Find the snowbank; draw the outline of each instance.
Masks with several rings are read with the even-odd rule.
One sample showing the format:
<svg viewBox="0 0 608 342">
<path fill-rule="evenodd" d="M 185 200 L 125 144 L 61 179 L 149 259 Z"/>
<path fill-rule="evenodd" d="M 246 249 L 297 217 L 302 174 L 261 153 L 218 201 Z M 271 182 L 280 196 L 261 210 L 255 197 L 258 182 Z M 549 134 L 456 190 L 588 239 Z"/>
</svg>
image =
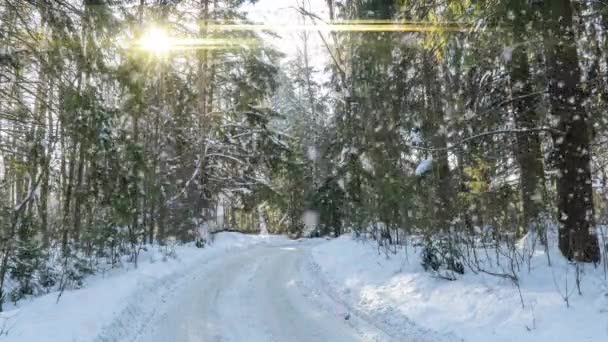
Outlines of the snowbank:
<svg viewBox="0 0 608 342">
<path fill-rule="evenodd" d="M 468 272 L 458 281 L 450 281 L 434 278 L 420 267 L 420 250 L 416 251 L 410 246 L 407 253 L 403 252 L 388 258 L 372 243 L 356 242 L 347 235 L 313 248 L 312 259 L 328 283 L 341 298 L 354 308 L 366 313 L 374 319 L 387 322 L 395 329 L 412 322 L 425 328 L 453 336 L 452 341 L 462 339 L 469 342 L 584 341 L 608 341 L 608 288 L 602 267 L 585 266 L 582 282 L 582 296 L 576 292 L 574 268 L 555 252 L 552 256 L 553 267 L 548 267 L 546 255 L 542 252 L 537 252 L 531 261 L 531 272 L 523 271 L 519 274 L 523 309 L 518 290 L 510 280 Z M 568 292 L 570 307 L 565 304 L 563 296 Z"/>
<path fill-rule="evenodd" d="M 136 336 L 154 314 L 156 307 L 167 299 L 179 285 L 193 276 L 197 268 L 214 260 L 230 251 L 258 244 L 280 244 L 288 242 L 286 238 L 274 236 L 255 236 L 232 233 L 219 233 L 212 245 L 202 249 L 189 245 L 175 247 L 175 257 L 168 257 L 156 245 L 141 253 L 138 269 L 129 268 L 117 269 L 104 275 L 100 274 L 88 278 L 84 288 L 73 291 L 65 291 L 57 303 L 58 292 L 19 303 L 19 307 L 1 314 L 0 318 L 2 331 L 1 341 L 21 342 L 42 341 L 50 342 L 103 341 L 113 341 L 127 337 L 126 335 Z"/>
</svg>

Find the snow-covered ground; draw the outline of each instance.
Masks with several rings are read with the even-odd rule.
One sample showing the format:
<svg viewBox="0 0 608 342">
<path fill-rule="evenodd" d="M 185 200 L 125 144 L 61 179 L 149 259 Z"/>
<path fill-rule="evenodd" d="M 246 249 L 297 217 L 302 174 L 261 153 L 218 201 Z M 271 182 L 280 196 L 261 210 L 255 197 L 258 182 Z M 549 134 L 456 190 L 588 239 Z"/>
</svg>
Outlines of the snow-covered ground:
<svg viewBox="0 0 608 342">
<path fill-rule="evenodd" d="M 420 261 L 420 250 L 415 250 L 411 247 L 388 258 L 384 253 L 380 253 L 374 242 L 365 243 L 356 241 L 347 235 L 312 248 L 312 259 L 314 267 L 318 268 L 329 289 L 349 307 L 376 322 L 382 323 L 388 330 L 405 334 L 429 330 L 427 335 L 451 341 L 485 342 L 489 341 L 504 342 L 548 341 L 557 342 L 587 341 L 602 342 L 608 341 L 608 288 L 602 267 L 585 266 L 582 282 L 582 295 L 578 294 L 575 287 L 574 267 L 566 262 L 556 251 L 552 256 L 553 267 L 548 267 L 546 255 L 539 250 L 531 260 L 531 273 L 526 268 L 519 274 L 523 307 L 518 290 L 510 280 L 482 274 L 473 274 L 470 270 L 458 280 L 451 281 L 435 278 L 423 270 Z M 570 308 L 566 305 L 562 296 L 569 292 Z"/>
<path fill-rule="evenodd" d="M 84 289 L 65 292 L 57 304 L 57 293 L 33 299 L 16 309 L 2 314 L 9 332 L 0 341 L 24 342 L 39 341 L 121 342 L 212 341 L 234 342 L 299 341 L 373 342 L 404 341 L 440 341 L 424 330 L 394 331 L 382 322 L 377 322 L 363 312 L 356 312 L 326 287 L 326 280 L 320 277 L 318 270 L 311 261 L 311 249 L 327 242 L 323 239 L 292 241 L 281 237 L 247 236 L 236 234 L 221 234 L 210 248 L 200 249 L 184 246 L 176 248 L 178 258 L 165 260 L 155 247 L 143 254 L 138 268 L 89 278 Z"/>
<path fill-rule="evenodd" d="M 40 297 L 20 302 L 18 307 L 2 313 L 0 317 L 2 332 L 0 341 L 23 342 L 43 341 L 50 342 L 109 341 L 136 336 L 146 325 L 163 302 L 170 301 L 182 285 L 197 275 L 196 270 L 230 254 L 254 245 L 280 245 L 288 242 L 287 238 L 272 236 L 254 236 L 231 233 L 219 233 L 212 245 L 202 249 L 190 246 L 175 246 L 175 257 L 165 257 L 158 247 L 152 247 L 141 253 L 138 269 L 115 269 L 105 274 L 100 274 L 87 278 L 85 286 L 80 290 L 66 291 L 57 302 L 58 293 L 53 293 Z"/>
<path fill-rule="evenodd" d="M 523 270 L 518 274 L 524 306 L 521 305 L 520 293 L 510 280 L 468 271 L 455 282 L 433 277 L 422 269 L 418 249 L 409 248 L 387 258 L 372 242 L 364 243 L 345 236 L 329 241 L 322 239 L 292 241 L 282 237 L 245 235 L 224 233 L 218 235 L 214 244 L 204 249 L 187 246 L 176 246 L 176 258 L 168 257 L 155 246 L 142 253 L 138 269 L 118 269 L 88 278 L 83 289 L 65 292 L 57 303 L 57 292 L 25 301 L 17 307 L 0 315 L 3 331 L 0 341 L 103 342 L 226 341 L 385 341 L 448 342 L 524 341 L 608 341 L 608 289 L 602 268 L 585 267 L 582 279 L 582 295 L 577 294 L 574 282 L 574 268 L 556 253 L 552 255 L 553 267 L 548 267 L 546 256 L 541 250 L 532 258 L 531 271 Z M 566 292 L 569 298 L 569 308 L 563 300 Z"/>
</svg>

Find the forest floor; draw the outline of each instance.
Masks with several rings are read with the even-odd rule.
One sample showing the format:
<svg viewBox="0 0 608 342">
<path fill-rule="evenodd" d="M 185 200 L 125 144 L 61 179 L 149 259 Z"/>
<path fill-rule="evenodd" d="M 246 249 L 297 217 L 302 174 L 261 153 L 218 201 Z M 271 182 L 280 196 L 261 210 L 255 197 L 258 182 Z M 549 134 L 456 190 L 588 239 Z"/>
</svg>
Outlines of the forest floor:
<svg viewBox="0 0 608 342">
<path fill-rule="evenodd" d="M 434 277 L 422 269 L 418 251 L 411 246 L 394 254 L 379 250 L 373 242 L 365 243 L 345 236 L 329 241 L 318 239 L 294 241 L 274 236 L 250 236 L 223 232 L 212 246 L 200 250 L 192 246 L 176 246 L 174 258 L 152 246 L 142 253 L 138 269 L 119 269 L 88 278 L 83 289 L 65 292 L 57 303 L 57 292 L 29 300 L 0 315 L 5 333 L 0 341 L 90 342 L 95 341 L 137 342 L 242 341 L 419 341 L 423 342 L 488 341 L 606 341 L 608 334 L 608 290 L 602 269 L 586 268 L 582 280 L 582 295 L 576 294 L 571 267 L 557 255 L 553 256 L 552 268 L 546 265 L 546 257 L 540 252 L 532 258 L 531 271 L 519 273 L 522 304 L 518 290 L 510 280 L 468 272 L 454 282 Z M 564 302 L 563 293 L 568 293 L 569 307 Z"/>
</svg>

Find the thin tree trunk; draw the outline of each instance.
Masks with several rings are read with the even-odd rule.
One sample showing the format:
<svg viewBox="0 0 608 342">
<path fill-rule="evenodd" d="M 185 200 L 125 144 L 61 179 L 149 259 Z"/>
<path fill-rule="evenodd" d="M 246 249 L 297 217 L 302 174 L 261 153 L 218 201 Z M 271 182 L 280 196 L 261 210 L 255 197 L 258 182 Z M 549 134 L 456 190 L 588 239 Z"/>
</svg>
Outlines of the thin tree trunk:
<svg viewBox="0 0 608 342">
<path fill-rule="evenodd" d="M 86 161 L 85 158 L 85 147 L 82 143 L 79 149 L 78 164 L 76 178 L 76 183 L 74 187 L 75 194 L 74 195 L 75 198 L 73 214 L 73 229 L 72 236 L 75 242 L 78 242 L 80 238 L 81 228 L 81 210 L 82 206 L 85 199 L 85 192 L 83 184 L 84 180 L 84 169 Z"/>
<path fill-rule="evenodd" d="M 538 99 L 530 95 L 534 91 L 530 80 L 531 76 L 529 70 L 528 52 L 525 31 L 527 19 L 525 8 L 526 0 L 517 0 L 512 2 L 513 10 L 515 14 L 513 25 L 513 35 L 512 44 L 513 48 L 510 73 L 511 79 L 511 91 L 513 111 L 518 128 L 525 129 L 533 129 L 539 127 L 539 116 L 535 109 L 535 105 Z M 541 149 L 541 143 L 539 134 L 535 132 L 517 134 L 515 154 L 520 168 L 520 180 L 524 228 L 527 232 L 538 228 L 542 229 L 538 222 L 539 216 L 544 209 L 544 195 L 545 191 L 543 157 Z M 539 235 L 544 243 L 545 234 L 541 231 Z"/>
<path fill-rule="evenodd" d="M 65 175 L 64 202 L 63 210 L 62 231 L 62 251 L 64 256 L 68 254 L 68 249 L 69 233 L 70 221 L 71 205 L 73 185 L 74 173 L 75 165 L 76 143 L 72 142 L 72 149 L 69 155 L 69 159 L 67 175 Z"/>
<path fill-rule="evenodd" d="M 438 85 L 436 74 L 437 71 L 431 66 L 432 55 L 424 55 L 423 69 L 426 109 L 428 115 L 426 116 L 425 129 L 431 136 L 431 145 L 439 151 L 433 155 L 433 166 L 437 179 L 435 183 L 435 192 L 437 197 L 437 201 L 433 209 L 436 214 L 438 230 L 448 230 L 451 223 L 452 213 L 451 205 L 452 197 L 452 189 L 447 148 L 447 137 L 442 127 L 445 123 L 443 108 L 439 96 L 440 92 Z"/>
</svg>

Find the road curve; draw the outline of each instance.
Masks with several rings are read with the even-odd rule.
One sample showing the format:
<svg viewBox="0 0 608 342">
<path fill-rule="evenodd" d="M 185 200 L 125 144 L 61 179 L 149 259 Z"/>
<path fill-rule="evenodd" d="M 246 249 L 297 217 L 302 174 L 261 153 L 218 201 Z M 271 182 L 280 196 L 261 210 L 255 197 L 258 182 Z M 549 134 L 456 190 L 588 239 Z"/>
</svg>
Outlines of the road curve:
<svg viewBox="0 0 608 342">
<path fill-rule="evenodd" d="M 306 253 L 306 247 L 293 244 L 288 246 L 258 246 L 229 255 L 210 266 L 201 275 L 181 289 L 172 302 L 150 324 L 138 341 L 155 342 L 269 342 L 273 341 L 280 342 L 288 341 L 317 342 L 321 341 L 344 342 L 368 340 L 358 334 L 349 324 L 344 313 L 323 309 L 312 300 L 305 287 L 299 286 L 303 282 L 301 269 L 298 265 Z"/>
</svg>

